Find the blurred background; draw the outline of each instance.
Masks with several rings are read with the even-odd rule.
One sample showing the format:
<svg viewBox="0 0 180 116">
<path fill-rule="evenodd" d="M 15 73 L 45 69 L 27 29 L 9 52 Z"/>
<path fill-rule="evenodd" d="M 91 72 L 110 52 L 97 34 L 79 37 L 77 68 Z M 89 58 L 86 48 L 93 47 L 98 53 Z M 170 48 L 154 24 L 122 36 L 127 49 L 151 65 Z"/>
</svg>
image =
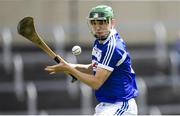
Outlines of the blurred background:
<svg viewBox="0 0 180 116">
<path fill-rule="evenodd" d="M 134 0 L 63 0 L 0 0 L 0 75 L 0 115 L 13 114 L 34 114 L 53 115 L 57 114 L 62 115 L 78 115 L 83 114 L 90 115 L 94 113 L 94 108 L 97 104 L 94 94 L 92 89 L 85 85 L 79 82 L 71 83 L 71 78 L 65 78 L 68 76 L 61 73 L 56 75 L 50 75 L 43 69 L 48 65 L 52 65 L 56 63 L 34 45 L 17 33 L 17 25 L 20 20 L 27 16 L 32 16 L 34 19 L 36 29 L 39 34 L 54 51 L 64 57 L 63 58 L 72 63 L 91 63 L 91 54 L 92 44 L 94 40 L 88 29 L 86 17 L 87 17 L 90 9 L 95 6 L 101 4 L 109 5 L 113 8 L 117 23 L 116 27 L 122 38 L 125 40 L 132 59 L 132 64 L 137 76 L 137 82 L 140 94 L 137 98 L 136 98 L 139 110 L 139 114 L 150 114 L 163 115 L 180 114 L 180 1 L 158 1 L 142 0 L 138 1 Z M 76 57 L 71 52 L 71 48 L 75 45 L 80 45 L 82 48 L 82 54 Z"/>
</svg>

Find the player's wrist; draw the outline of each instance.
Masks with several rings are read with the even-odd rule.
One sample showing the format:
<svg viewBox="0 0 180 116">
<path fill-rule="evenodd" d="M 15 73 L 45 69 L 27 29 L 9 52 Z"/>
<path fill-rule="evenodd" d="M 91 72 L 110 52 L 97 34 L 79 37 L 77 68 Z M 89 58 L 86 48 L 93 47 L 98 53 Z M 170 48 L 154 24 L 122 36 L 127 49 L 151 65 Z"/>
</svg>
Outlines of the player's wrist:
<svg viewBox="0 0 180 116">
<path fill-rule="evenodd" d="M 76 64 L 68 63 L 69 66 L 73 68 L 76 68 Z"/>
</svg>

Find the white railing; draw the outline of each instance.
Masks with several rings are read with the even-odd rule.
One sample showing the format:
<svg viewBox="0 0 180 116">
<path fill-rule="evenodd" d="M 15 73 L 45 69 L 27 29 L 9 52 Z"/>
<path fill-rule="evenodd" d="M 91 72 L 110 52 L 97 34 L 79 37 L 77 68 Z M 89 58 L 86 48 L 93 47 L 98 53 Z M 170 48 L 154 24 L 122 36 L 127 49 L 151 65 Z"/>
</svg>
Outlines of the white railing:
<svg viewBox="0 0 180 116">
<path fill-rule="evenodd" d="M 92 114 L 94 109 L 93 108 L 93 101 L 92 97 L 93 93 L 92 95 L 92 89 L 86 85 L 82 83 L 80 85 L 81 95 L 82 99 L 81 100 L 81 114 L 83 115 L 87 115 Z"/>
<path fill-rule="evenodd" d="M 147 115 L 148 113 L 147 97 L 148 92 L 146 83 L 143 78 L 139 77 L 135 80 L 137 80 L 137 85 L 139 93 L 138 98 L 137 96 L 137 100 L 138 110 L 139 114 L 143 115 Z"/>
<path fill-rule="evenodd" d="M 24 87 L 24 81 L 23 77 L 24 69 L 23 59 L 22 59 L 21 55 L 18 54 L 13 57 L 14 69 L 14 88 L 15 94 L 17 98 L 19 101 L 23 101 L 24 99 L 24 90 L 25 92 Z"/>
<path fill-rule="evenodd" d="M 9 28 L 5 28 L 3 29 L 1 35 L 2 33 L 3 44 L 3 48 L 2 46 L 3 51 L 2 55 L 3 53 L 3 63 L 6 73 L 10 73 L 10 72 L 12 69 L 11 62 L 12 64 L 11 59 L 12 61 L 11 57 L 12 59 L 12 53 L 11 49 L 12 45 L 12 36 L 11 32 Z"/>
<path fill-rule="evenodd" d="M 179 88 L 177 87 L 180 86 L 179 82 L 180 82 L 179 67 L 179 63 L 180 59 L 178 58 L 180 58 L 180 54 L 178 53 L 176 53 L 178 52 L 174 50 L 170 52 L 169 55 L 170 59 L 170 63 L 171 67 L 169 68 L 171 68 L 170 73 L 171 71 L 171 79 L 173 91 L 176 93 Z"/>
<path fill-rule="evenodd" d="M 154 25 L 155 39 L 155 53 L 157 60 L 158 66 L 160 69 L 164 69 L 164 67 L 167 61 L 167 55 L 168 57 L 167 52 L 166 40 L 167 34 L 165 25 L 161 22 L 159 22 Z"/>
<path fill-rule="evenodd" d="M 55 52 L 58 54 L 62 55 L 63 56 L 64 55 L 65 41 L 66 41 L 65 38 L 65 33 L 63 27 L 60 25 L 58 25 L 53 28 L 54 42 L 53 44 L 55 48 Z"/>
<path fill-rule="evenodd" d="M 35 85 L 33 84 L 35 83 L 30 82 L 26 84 L 28 85 L 26 87 L 27 93 L 27 114 L 30 115 L 37 115 L 38 114 L 37 107 L 37 102 L 38 104 L 37 99 L 37 90 Z"/>
</svg>

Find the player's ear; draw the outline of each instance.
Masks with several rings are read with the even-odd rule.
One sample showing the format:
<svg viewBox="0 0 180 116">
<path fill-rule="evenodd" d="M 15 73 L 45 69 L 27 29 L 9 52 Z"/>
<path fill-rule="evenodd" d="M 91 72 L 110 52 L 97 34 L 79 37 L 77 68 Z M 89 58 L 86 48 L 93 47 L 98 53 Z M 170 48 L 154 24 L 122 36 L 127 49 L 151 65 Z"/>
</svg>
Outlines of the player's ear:
<svg viewBox="0 0 180 116">
<path fill-rule="evenodd" d="M 112 27 L 113 29 L 116 23 L 116 20 L 114 19 L 112 19 L 111 22 Z"/>
</svg>

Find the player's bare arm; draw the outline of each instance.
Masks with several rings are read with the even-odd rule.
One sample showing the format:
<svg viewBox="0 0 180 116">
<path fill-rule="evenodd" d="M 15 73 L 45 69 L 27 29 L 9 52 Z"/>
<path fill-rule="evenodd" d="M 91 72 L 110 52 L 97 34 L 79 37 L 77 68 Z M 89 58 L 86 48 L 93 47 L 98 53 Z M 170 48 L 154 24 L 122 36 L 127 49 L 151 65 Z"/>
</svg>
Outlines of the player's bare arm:
<svg viewBox="0 0 180 116">
<path fill-rule="evenodd" d="M 92 88 L 96 90 L 100 88 L 101 86 L 109 76 L 111 73 L 111 72 L 105 69 L 98 67 L 97 66 L 96 73 L 97 74 L 93 75 L 84 73 L 79 71 L 74 68 L 70 67 L 69 69 L 69 73 L 74 75 L 77 79 L 86 84 Z"/>
<path fill-rule="evenodd" d="M 55 74 L 59 72 L 63 72 L 72 74 L 73 75 L 80 81 L 86 84 L 92 88 L 96 90 L 100 88 L 98 87 L 102 87 L 101 86 L 109 76 L 111 73 L 111 72 L 105 69 L 101 68 L 98 67 L 96 71 L 96 75 L 95 75 L 84 73 L 78 70 L 70 64 L 65 61 L 61 59 L 61 63 L 60 63 L 56 65 L 46 67 L 45 70 L 49 72 L 51 74 Z M 87 66 L 85 65 L 78 65 L 81 66 Z"/>
<path fill-rule="evenodd" d="M 80 71 L 88 74 L 92 74 L 93 70 L 92 72 L 92 64 L 71 64 L 69 63 L 71 67 L 73 67 Z"/>
</svg>

